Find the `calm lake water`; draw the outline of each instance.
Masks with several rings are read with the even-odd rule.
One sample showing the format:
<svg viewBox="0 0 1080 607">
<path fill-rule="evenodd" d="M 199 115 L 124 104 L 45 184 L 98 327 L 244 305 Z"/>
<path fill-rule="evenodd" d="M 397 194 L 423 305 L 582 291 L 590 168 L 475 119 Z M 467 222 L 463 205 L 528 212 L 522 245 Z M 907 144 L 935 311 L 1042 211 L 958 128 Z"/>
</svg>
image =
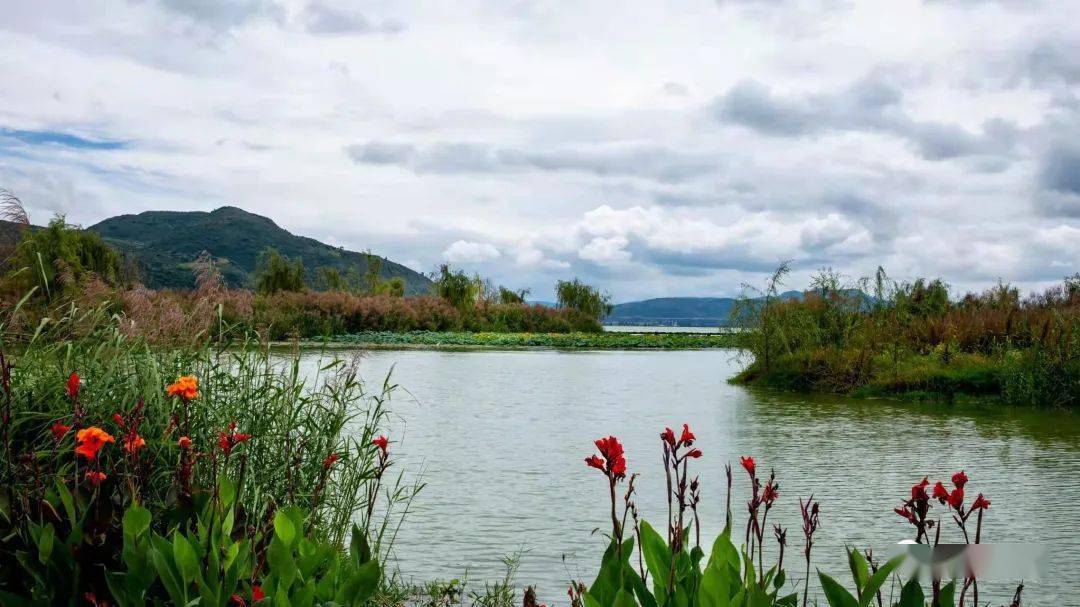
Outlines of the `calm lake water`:
<svg viewBox="0 0 1080 607">
<path fill-rule="evenodd" d="M 1027 586 L 1025 605 L 1077 605 L 1080 537 L 1080 419 L 1073 415 L 1012 409 L 910 404 L 764 392 L 729 385 L 725 381 L 740 367 L 733 351 L 380 351 L 368 352 L 361 366 L 366 380 L 377 385 L 391 368 L 403 389 L 395 396 L 394 450 L 410 474 L 422 470 L 427 483 L 397 541 L 396 556 L 403 576 L 417 580 L 469 577 L 471 588 L 502 575 L 501 557 L 524 547 L 517 583 L 537 585 L 541 601 L 564 605 L 568 579 L 592 580 L 605 541 L 593 529 L 608 529 L 606 482 L 583 462 L 597 437 L 615 434 L 625 443 L 630 471 L 641 473 L 637 502 L 644 518 L 661 528 L 666 511 L 658 434 L 665 427 L 689 422 L 705 455 L 693 468 L 703 481 L 703 543 L 709 544 L 724 522 L 724 462 L 736 463 L 734 509 L 739 522 L 749 484 L 737 465 L 738 455 L 754 455 L 760 469 L 775 468 L 781 485 L 780 498 L 768 521 L 789 526 L 789 559 L 801 543 L 797 498 L 813 493 L 821 502 L 822 522 L 814 563 L 839 574 L 847 571 L 844 544 L 884 546 L 913 535 L 892 509 L 926 473 L 932 481 L 964 468 L 970 477 L 969 495 L 983 492 L 993 501 L 982 530 L 987 542 L 1044 542 L 1056 553 L 1050 575 Z M 1014 584 L 981 584 L 980 599 L 1008 604 Z M 314 371 L 320 356 L 312 352 L 304 362 Z M 963 541 L 949 526 L 945 539 Z"/>
</svg>

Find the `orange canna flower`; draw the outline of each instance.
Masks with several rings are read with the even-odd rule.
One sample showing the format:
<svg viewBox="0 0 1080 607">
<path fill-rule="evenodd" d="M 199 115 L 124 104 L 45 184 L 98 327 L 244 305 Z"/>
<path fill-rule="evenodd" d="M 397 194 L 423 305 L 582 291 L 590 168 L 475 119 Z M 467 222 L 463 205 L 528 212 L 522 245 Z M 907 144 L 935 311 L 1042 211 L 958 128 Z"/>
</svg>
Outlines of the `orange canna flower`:
<svg viewBox="0 0 1080 607">
<path fill-rule="evenodd" d="M 92 486 L 97 487 L 101 485 L 101 483 L 108 477 L 105 473 L 98 471 L 88 471 L 85 475 L 86 480 L 90 482 Z"/>
<path fill-rule="evenodd" d="M 186 401 L 190 401 L 199 397 L 198 386 L 198 379 L 193 375 L 189 375 L 178 378 L 174 383 L 168 385 L 166 389 L 169 396 L 178 396 Z"/>
<path fill-rule="evenodd" d="M 76 446 L 75 451 L 78 455 L 90 460 L 96 459 L 98 453 L 105 444 L 115 442 L 114 437 L 98 427 L 92 426 L 78 431 L 76 435 Z"/>
<path fill-rule="evenodd" d="M 178 439 L 177 443 L 180 448 L 186 450 L 191 448 L 192 442 L 190 438 L 186 436 L 182 436 Z"/>
<path fill-rule="evenodd" d="M 145 440 L 137 434 L 124 437 L 124 450 L 129 453 L 133 454 L 144 447 L 146 444 Z"/>
</svg>

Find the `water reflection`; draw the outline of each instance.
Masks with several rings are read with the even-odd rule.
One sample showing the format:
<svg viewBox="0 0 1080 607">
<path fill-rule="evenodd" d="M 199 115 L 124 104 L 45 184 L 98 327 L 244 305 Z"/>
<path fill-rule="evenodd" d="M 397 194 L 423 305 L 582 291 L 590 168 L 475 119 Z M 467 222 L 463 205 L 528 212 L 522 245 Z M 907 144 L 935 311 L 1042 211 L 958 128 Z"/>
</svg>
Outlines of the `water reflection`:
<svg viewBox="0 0 1080 607">
<path fill-rule="evenodd" d="M 565 352 L 546 350 L 508 351 L 375 351 L 362 363 L 363 376 L 376 383 L 393 367 L 395 380 L 411 393 L 400 393 L 393 406 L 401 421 L 393 431 L 406 467 L 413 471 L 424 465 L 427 487 L 398 538 L 397 555 L 403 575 L 417 579 L 461 577 L 467 569 L 471 579 L 492 579 L 501 574 L 500 558 L 522 545 L 526 548 L 518 581 L 538 585 L 541 601 L 561 600 L 569 577 L 591 580 L 604 540 L 593 530 L 605 527 L 606 486 L 597 472 L 582 464 L 596 437 L 615 433 L 626 445 L 630 469 L 640 473 L 638 506 L 646 519 L 660 523 L 666 511 L 657 434 L 666 426 L 690 422 L 706 455 L 696 465 L 703 484 L 703 538 L 713 538 L 723 521 L 724 463 L 752 453 L 764 468 L 776 467 L 782 494 L 769 520 L 790 526 L 789 542 L 799 542 L 797 498 L 813 493 L 822 503 L 822 528 L 815 561 L 824 567 L 845 572 L 844 544 L 884 545 L 911 535 L 891 509 L 921 475 L 943 478 L 963 467 L 972 479 L 968 492 L 985 492 L 993 501 L 983 532 L 992 541 L 1047 542 L 1064 555 L 1053 564 L 1051 579 L 1028 585 L 1028 597 L 1040 604 L 1061 604 L 1080 562 L 1071 547 L 1080 540 L 1080 521 L 1073 514 L 1073 505 L 1080 502 L 1080 422 L 1076 415 L 972 406 L 865 401 L 749 390 L 725 383 L 737 367 L 730 350 L 685 351 Z M 746 478 L 737 474 L 734 500 L 737 521 L 748 492 Z M 987 585 L 980 596 L 1005 602 L 1012 587 Z M 316 370 L 319 355 L 309 354 L 304 364 Z"/>
</svg>

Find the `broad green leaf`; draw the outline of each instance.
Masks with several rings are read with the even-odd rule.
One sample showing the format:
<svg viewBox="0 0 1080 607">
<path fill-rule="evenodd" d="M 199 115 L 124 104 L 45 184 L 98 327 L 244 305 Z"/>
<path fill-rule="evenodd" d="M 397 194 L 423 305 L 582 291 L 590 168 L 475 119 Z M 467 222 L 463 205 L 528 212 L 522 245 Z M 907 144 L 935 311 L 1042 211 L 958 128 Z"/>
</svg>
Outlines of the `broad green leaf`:
<svg viewBox="0 0 1080 607">
<path fill-rule="evenodd" d="M 291 518 L 284 512 L 279 510 L 275 515 L 273 522 L 276 536 L 286 547 L 291 547 L 297 536 L 297 531 Z"/>
<path fill-rule="evenodd" d="M 950 582 L 939 590 L 938 607 L 955 607 L 955 599 L 956 581 Z"/>
<path fill-rule="evenodd" d="M 126 542 L 129 537 L 133 541 L 148 531 L 151 521 L 152 516 L 149 510 L 136 504 L 132 504 L 124 514 L 123 523 L 123 529 Z"/>
<path fill-rule="evenodd" d="M 884 583 L 892 573 L 901 563 L 904 559 L 904 555 L 898 555 L 888 561 L 873 574 L 868 580 L 864 587 L 860 600 L 860 607 L 869 607 L 872 603 L 877 593 Z"/>
<path fill-rule="evenodd" d="M 861 553 L 856 548 L 852 548 L 848 554 L 849 565 L 860 599 L 863 594 L 863 590 L 869 578 L 869 569 L 867 561 Z"/>
<path fill-rule="evenodd" d="M 818 573 L 820 582 L 824 593 L 831 607 L 858 607 L 859 603 L 854 596 L 831 577 L 819 571 Z"/>
<path fill-rule="evenodd" d="M 613 607 L 637 607 L 637 603 L 632 594 L 623 589 L 620 588 L 616 594 Z"/>
<path fill-rule="evenodd" d="M 38 559 L 40 563 L 47 564 L 51 556 L 53 550 L 55 538 L 55 529 L 50 522 L 43 527 L 37 541 L 38 553 Z"/>
<path fill-rule="evenodd" d="M 381 570 L 377 561 L 371 560 L 359 567 L 351 576 L 345 586 L 345 598 L 348 605 L 363 605 L 377 589 L 381 576 Z"/>
<path fill-rule="evenodd" d="M 670 551 L 664 539 L 646 521 L 642 521 L 639 530 L 641 549 L 648 570 L 653 579 L 654 594 L 657 600 L 662 603 L 670 591 L 668 587 L 670 568 Z"/>
<path fill-rule="evenodd" d="M 175 531 L 173 535 L 172 551 L 173 559 L 181 580 L 182 584 L 186 587 L 196 580 L 200 567 L 199 559 L 194 548 L 186 537 Z"/>
<path fill-rule="evenodd" d="M 900 600 L 896 607 L 924 607 L 925 600 L 922 588 L 917 579 L 913 578 L 902 587 Z"/>
</svg>

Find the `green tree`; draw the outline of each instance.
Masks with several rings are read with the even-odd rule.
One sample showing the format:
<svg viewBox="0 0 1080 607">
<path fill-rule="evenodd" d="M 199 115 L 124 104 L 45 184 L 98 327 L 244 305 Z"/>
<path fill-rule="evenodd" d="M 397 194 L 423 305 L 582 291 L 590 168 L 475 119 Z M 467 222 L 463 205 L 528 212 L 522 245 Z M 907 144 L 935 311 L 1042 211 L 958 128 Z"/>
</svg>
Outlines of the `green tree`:
<svg viewBox="0 0 1080 607">
<path fill-rule="evenodd" d="M 432 277 L 434 294 L 448 302 L 459 309 L 473 305 L 479 292 L 477 282 L 462 271 L 453 269 L 449 264 L 443 264 L 439 266 L 438 273 Z"/>
<path fill-rule="evenodd" d="M 556 294 L 558 307 L 572 309 L 597 320 L 601 319 L 612 311 L 612 307 L 610 295 L 601 292 L 597 289 L 575 278 L 569 281 L 561 280 L 556 283 Z"/>
<path fill-rule="evenodd" d="M 117 286 L 125 283 L 121 256 L 98 235 L 67 224 L 63 216 L 57 215 L 46 227 L 35 230 L 28 230 L 16 249 L 16 273 L 26 282 L 28 287 L 37 287 L 41 294 L 49 299 L 54 298 L 83 281 L 86 276 L 94 275 L 110 285 Z"/>
<path fill-rule="evenodd" d="M 530 293 L 529 289 L 512 290 L 502 286 L 500 286 L 498 290 L 498 298 L 500 303 L 505 304 L 520 304 L 525 303 L 526 298 Z"/>
<path fill-rule="evenodd" d="M 303 291 L 305 286 L 305 269 L 301 259 L 291 260 L 283 256 L 275 249 L 268 247 L 261 252 L 258 259 L 255 275 L 256 291 L 265 294 L 270 294 L 282 291 Z"/>
</svg>

